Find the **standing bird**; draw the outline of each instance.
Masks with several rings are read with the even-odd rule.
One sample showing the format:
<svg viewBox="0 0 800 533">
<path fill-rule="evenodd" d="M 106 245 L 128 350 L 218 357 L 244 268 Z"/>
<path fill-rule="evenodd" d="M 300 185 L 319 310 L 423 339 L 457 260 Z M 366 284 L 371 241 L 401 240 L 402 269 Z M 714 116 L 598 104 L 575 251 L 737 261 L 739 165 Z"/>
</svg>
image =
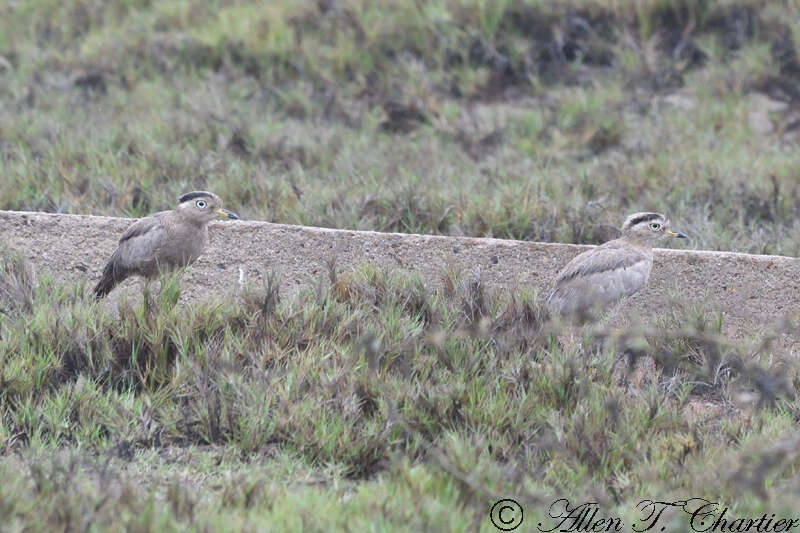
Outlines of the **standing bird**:
<svg viewBox="0 0 800 533">
<path fill-rule="evenodd" d="M 120 238 L 119 245 L 105 266 L 102 278 L 94 289 L 95 298 L 99 300 L 109 293 L 116 285 L 131 275 L 139 275 L 149 279 L 156 277 L 162 271 L 169 271 L 184 267 L 194 262 L 202 253 L 208 241 L 207 224 L 215 218 L 239 219 L 237 215 L 223 208 L 221 199 L 215 194 L 203 190 L 185 194 L 179 198 L 177 207 L 171 211 L 162 211 L 143 218 L 132 224 Z"/>
<path fill-rule="evenodd" d="M 671 231 L 669 222 L 662 214 L 645 212 L 629 215 L 621 229 L 621 236 L 580 254 L 571 260 L 557 275 L 554 288 L 547 301 L 547 308 L 552 314 L 567 315 L 587 314 L 599 307 L 605 308 L 623 297 L 633 295 L 647 283 L 651 271 L 653 260 L 652 248 L 655 243 L 669 236 L 681 238 L 688 238 L 684 233 Z"/>
</svg>

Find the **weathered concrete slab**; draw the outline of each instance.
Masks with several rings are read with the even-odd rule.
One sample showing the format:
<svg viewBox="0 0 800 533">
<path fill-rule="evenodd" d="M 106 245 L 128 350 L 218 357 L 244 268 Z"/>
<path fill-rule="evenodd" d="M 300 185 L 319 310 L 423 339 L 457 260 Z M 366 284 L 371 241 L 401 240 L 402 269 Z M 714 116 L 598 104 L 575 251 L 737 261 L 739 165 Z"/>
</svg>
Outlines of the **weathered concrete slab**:
<svg viewBox="0 0 800 533">
<path fill-rule="evenodd" d="M 284 291 L 292 291 L 326 276 L 325 258 L 335 252 L 339 269 L 346 269 L 365 262 L 418 272 L 431 283 L 439 283 L 442 271 L 449 264 L 459 265 L 469 272 L 479 268 L 487 286 L 504 287 L 532 286 L 544 292 L 548 290 L 553 276 L 569 259 L 587 247 L 583 246 L 490 239 L 397 234 L 313 228 L 251 221 L 214 222 L 210 227 L 211 243 L 208 251 L 185 275 L 183 298 L 194 298 L 231 291 L 239 284 L 241 270 L 245 278 L 251 281 L 260 273 L 272 268 L 281 274 Z M 737 337 L 747 338 L 771 329 L 783 315 L 800 311 L 800 260 L 781 256 L 760 256 L 734 253 L 659 249 L 656 253 L 654 269 L 648 287 L 627 302 L 625 315 L 652 316 L 654 310 L 662 310 L 674 295 L 681 295 L 687 302 L 723 312 L 727 333 Z M 0 211 L 0 241 L 23 253 L 37 268 L 67 282 L 87 279 L 92 286 L 99 278 L 104 263 L 116 246 L 119 237 L 132 220 L 119 218 Z M 796 339 L 784 338 L 781 343 L 800 355 Z M 137 282 L 126 282 L 121 289 L 131 286 Z"/>
</svg>

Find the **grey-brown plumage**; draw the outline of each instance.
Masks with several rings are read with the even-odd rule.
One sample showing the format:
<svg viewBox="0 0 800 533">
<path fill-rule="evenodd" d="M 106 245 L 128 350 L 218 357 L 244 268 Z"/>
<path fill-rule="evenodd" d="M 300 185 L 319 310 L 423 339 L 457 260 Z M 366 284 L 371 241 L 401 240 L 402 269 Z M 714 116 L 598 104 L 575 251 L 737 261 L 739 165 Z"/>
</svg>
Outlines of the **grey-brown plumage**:
<svg viewBox="0 0 800 533">
<path fill-rule="evenodd" d="M 237 215 L 223 208 L 221 199 L 214 194 L 206 191 L 196 191 L 181 196 L 175 210 L 159 212 L 141 219 L 131 225 L 120 238 L 119 245 L 105 266 L 102 278 L 94 289 L 95 297 L 99 299 L 105 296 L 119 283 L 131 275 L 138 275 L 148 278 L 154 278 L 161 272 L 184 267 L 194 262 L 202 253 L 208 241 L 207 225 L 212 220 L 218 217 L 238 219 Z"/>
<path fill-rule="evenodd" d="M 628 217 L 621 229 L 621 237 L 575 256 L 557 275 L 554 288 L 547 301 L 548 310 L 554 314 L 573 314 L 586 313 L 609 306 L 624 297 L 634 294 L 648 282 L 653 260 L 652 246 L 658 241 L 669 236 L 687 238 L 683 233 L 670 231 L 670 223 L 663 215 L 656 213 L 637 213 Z"/>
</svg>

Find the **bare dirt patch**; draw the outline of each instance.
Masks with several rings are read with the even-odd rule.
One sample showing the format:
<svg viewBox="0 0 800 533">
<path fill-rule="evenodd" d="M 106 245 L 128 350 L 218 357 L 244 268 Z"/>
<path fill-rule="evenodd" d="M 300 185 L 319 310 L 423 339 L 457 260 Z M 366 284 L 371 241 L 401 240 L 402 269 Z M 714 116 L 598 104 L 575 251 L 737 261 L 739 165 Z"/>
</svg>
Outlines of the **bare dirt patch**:
<svg viewBox="0 0 800 533">
<path fill-rule="evenodd" d="M 241 283 L 258 283 L 271 270 L 280 276 L 282 293 L 288 294 L 328 279 L 328 265 L 332 260 L 341 272 L 367 262 L 383 268 L 418 272 L 429 286 L 441 283 L 442 275 L 448 268 L 457 268 L 472 276 L 479 275 L 487 288 L 533 287 L 545 295 L 557 270 L 586 246 L 475 238 L 432 236 L 338 230 L 245 221 L 212 224 L 210 249 L 184 274 L 182 300 L 191 301 L 236 291 Z M 645 323 L 670 308 L 671 302 L 680 301 L 686 306 L 697 306 L 722 312 L 725 333 L 735 338 L 750 339 L 775 330 L 784 318 L 795 316 L 800 306 L 800 264 L 795 258 L 718 252 L 659 249 L 656 253 L 654 268 L 648 287 L 627 301 L 613 319 L 625 322 L 641 318 Z M 0 241 L 23 253 L 39 273 L 46 272 L 60 280 L 71 283 L 84 281 L 90 286 L 96 282 L 119 237 L 132 220 L 119 218 L 0 211 Z M 111 302 L 123 291 L 139 292 L 140 280 L 129 280 L 112 294 Z M 796 339 L 781 335 L 779 342 L 795 351 L 799 348 Z"/>
</svg>

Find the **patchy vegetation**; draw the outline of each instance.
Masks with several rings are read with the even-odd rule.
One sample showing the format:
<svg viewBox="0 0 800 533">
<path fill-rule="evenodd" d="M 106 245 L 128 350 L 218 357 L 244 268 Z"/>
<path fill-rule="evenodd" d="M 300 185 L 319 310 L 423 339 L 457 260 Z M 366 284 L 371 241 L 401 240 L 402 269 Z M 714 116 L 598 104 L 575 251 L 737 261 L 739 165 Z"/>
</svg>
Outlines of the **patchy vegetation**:
<svg viewBox="0 0 800 533">
<path fill-rule="evenodd" d="M 1 208 L 135 216 L 170 207 L 181 192 L 204 187 L 224 193 L 226 202 L 248 218 L 331 227 L 589 243 L 602 241 L 629 211 L 662 210 L 689 228 L 699 248 L 797 255 L 800 236 L 796 223 L 800 198 L 794 153 L 798 110 L 797 8 L 794 4 L 728 0 L 700 1 L 573 2 L 442 0 L 434 2 L 294 1 L 178 2 L 71 0 L 29 0 L 0 6 L 0 121 Z"/>
<path fill-rule="evenodd" d="M 798 7 L 792 2 L 646 0 L 369 2 L 364 0 L 276 1 L 27 0 L 0 4 L 0 208 L 138 216 L 170 207 L 182 191 L 210 188 L 246 218 L 331 227 L 588 243 L 607 240 L 627 213 L 646 209 L 665 212 L 703 248 L 797 255 L 800 249 L 796 152 L 800 77 Z M 493 531 L 487 509 L 502 496 L 522 502 L 527 527 L 543 518 L 554 498 L 599 502 L 605 511 L 633 522 L 639 500 L 702 497 L 734 506 L 737 517 L 797 511 L 798 366 L 764 339 L 734 342 L 720 336 L 722 318 L 704 309 L 667 309 L 653 330 L 609 331 L 600 326 L 572 333 L 545 317 L 536 293 L 488 293 L 477 279 L 448 271 L 434 290 L 401 272 L 331 270 L 315 289 L 280 303 L 275 280 L 198 307 L 178 307 L 178 282 L 164 278 L 160 291 L 110 311 L 84 298 L 85 287 L 65 287 L 34 273 L 23 260 L 3 253 L 0 268 L 0 508 L 7 528 L 59 530 L 470 530 Z M 666 529 L 686 531 L 686 517 L 673 516 Z M 797 324 L 785 324 L 782 333 L 796 334 Z"/>
<path fill-rule="evenodd" d="M 1 286 L 23 297 L 0 317 L 0 471 L 0 502 L 11 522 L 44 528 L 105 530 L 109 523 L 146 530 L 297 528 L 304 525 L 320 530 L 378 523 L 390 530 L 486 529 L 490 504 L 501 497 L 515 497 L 536 520 L 556 497 L 594 500 L 631 517 L 643 495 L 680 499 L 690 496 L 735 503 L 742 512 L 758 512 L 767 500 L 771 512 L 795 504 L 798 487 L 791 485 L 796 467 L 797 363 L 770 350 L 768 340 L 748 348 L 719 337 L 721 322 L 698 310 L 667 309 L 658 328 L 643 332 L 585 328 L 582 343 L 564 349 L 565 330 L 546 316 L 535 293 L 486 293 L 479 279 L 444 272 L 439 288 L 427 290 L 417 278 L 365 266 L 353 272 L 337 272 L 335 264 L 317 286 L 286 302 L 278 302 L 277 279 L 265 274 L 266 282 L 229 298 L 193 307 L 178 307 L 176 277 L 163 279 L 158 296 L 147 291 L 139 303 L 121 302 L 116 313 L 95 304 L 82 288 L 66 289 L 45 278 L 30 282 L 24 262 L 6 257 Z"/>
</svg>

